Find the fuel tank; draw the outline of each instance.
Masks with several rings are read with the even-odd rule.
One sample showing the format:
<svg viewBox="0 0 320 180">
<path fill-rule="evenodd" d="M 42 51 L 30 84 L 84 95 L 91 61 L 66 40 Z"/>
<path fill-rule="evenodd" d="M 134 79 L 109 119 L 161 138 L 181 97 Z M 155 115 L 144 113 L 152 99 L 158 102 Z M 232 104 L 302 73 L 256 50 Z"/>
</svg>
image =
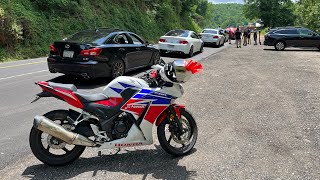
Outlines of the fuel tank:
<svg viewBox="0 0 320 180">
<path fill-rule="evenodd" d="M 128 88 L 136 88 L 138 91 L 138 89 L 149 88 L 148 84 L 143 80 L 138 78 L 126 76 L 120 76 L 113 80 L 104 88 L 103 93 L 104 94 L 110 97 L 121 97 L 120 93 L 124 90 Z"/>
</svg>

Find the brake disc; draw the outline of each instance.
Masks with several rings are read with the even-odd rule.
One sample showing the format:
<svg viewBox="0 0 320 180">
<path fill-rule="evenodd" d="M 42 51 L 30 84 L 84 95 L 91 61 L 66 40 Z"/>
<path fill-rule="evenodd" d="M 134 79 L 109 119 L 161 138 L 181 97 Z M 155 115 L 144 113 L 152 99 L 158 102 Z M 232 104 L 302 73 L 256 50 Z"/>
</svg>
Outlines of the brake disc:
<svg viewBox="0 0 320 180">
<path fill-rule="evenodd" d="M 182 125 L 184 132 L 180 137 L 180 139 L 176 136 L 175 136 L 173 132 L 171 134 L 172 138 L 175 142 L 180 144 L 184 144 L 190 140 L 191 136 L 191 127 L 189 123 L 186 119 L 182 119 L 181 117 L 180 121 Z M 185 126 L 187 127 L 184 127 Z"/>
</svg>

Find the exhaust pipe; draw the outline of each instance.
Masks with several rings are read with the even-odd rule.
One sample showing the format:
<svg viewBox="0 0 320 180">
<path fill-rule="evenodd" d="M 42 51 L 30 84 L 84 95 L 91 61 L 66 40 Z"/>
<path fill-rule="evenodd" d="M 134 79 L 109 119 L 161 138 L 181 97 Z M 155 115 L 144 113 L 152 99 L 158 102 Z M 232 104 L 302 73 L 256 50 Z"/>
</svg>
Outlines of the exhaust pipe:
<svg viewBox="0 0 320 180">
<path fill-rule="evenodd" d="M 97 145 L 96 143 L 86 137 L 81 135 L 67 130 L 60 125 L 57 124 L 52 121 L 46 117 L 37 115 L 34 119 L 34 126 L 35 128 L 44 132 L 52 136 L 62 140 L 67 143 L 70 144 L 93 147 Z"/>
</svg>

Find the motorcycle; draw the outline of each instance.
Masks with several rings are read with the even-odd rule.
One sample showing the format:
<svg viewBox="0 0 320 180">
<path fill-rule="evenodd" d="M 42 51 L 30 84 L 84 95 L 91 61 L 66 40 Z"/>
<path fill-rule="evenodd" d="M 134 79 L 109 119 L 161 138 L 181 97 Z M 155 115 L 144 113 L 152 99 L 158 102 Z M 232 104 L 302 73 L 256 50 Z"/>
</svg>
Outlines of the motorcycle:
<svg viewBox="0 0 320 180">
<path fill-rule="evenodd" d="M 180 156 L 188 154 L 194 146 L 197 140 L 198 132 L 196 122 L 193 117 L 186 109 L 184 105 L 175 104 L 175 100 L 183 95 L 184 91 L 181 84 L 187 81 L 191 74 L 196 74 L 202 70 L 202 66 L 199 62 L 180 60 L 176 60 L 173 62 L 165 64 L 164 62 L 158 65 L 154 66 L 154 70 L 150 71 L 139 78 L 123 76 L 118 77 L 110 82 L 103 90 L 103 92 L 96 94 L 86 94 L 78 92 L 76 87 L 72 84 L 62 84 L 50 82 L 37 82 L 36 84 L 40 86 L 42 90 L 37 96 L 34 102 L 44 97 L 53 97 L 62 100 L 75 107 L 81 110 L 81 112 L 72 109 L 66 110 L 55 110 L 47 113 L 42 116 L 38 115 L 34 117 L 34 123 L 30 133 L 29 141 L 31 149 L 36 158 L 46 164 L 53 166 L 59 166 L 68 164 L 78 159 L 86 147 L 94 147 L 100 149 L 110 149 L 149 145 L 153 143 L 152 128 L 154 124 L 157 126 L 157 134 L 160 145 L 166 152 L 175 156 Z"/>
</svg>

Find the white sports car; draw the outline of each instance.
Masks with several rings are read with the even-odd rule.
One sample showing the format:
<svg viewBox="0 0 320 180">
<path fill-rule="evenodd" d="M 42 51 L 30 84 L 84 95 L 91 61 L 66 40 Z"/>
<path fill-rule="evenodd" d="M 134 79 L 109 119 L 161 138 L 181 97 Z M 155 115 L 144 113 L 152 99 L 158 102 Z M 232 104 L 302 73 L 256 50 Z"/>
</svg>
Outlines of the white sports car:
<svg viewBox="0 0 320 180">
<path fill-rule="evenodd" d="M 223 34 L 222 35 L 218 29 L 204 29 L 202 33 L 200 33 L 201 37 L 201 38 L 205 44 L 212 45 L 220 47 L 220 46 L 224 45 L 225 41 L 225 36 Z"/>
<path fill-rule="evenodd" d="M 160 37 L 159 42 L 159 47 L 160 53 L 171 52 L 181 52 L 188 55 L 189 57 L 193 57 L 194 52 L 202 52 L 203 50 L 203 42 L 195 32 L 187 30 L 172 30 L 165 34 L 166 35 Z"/>
</svg>

